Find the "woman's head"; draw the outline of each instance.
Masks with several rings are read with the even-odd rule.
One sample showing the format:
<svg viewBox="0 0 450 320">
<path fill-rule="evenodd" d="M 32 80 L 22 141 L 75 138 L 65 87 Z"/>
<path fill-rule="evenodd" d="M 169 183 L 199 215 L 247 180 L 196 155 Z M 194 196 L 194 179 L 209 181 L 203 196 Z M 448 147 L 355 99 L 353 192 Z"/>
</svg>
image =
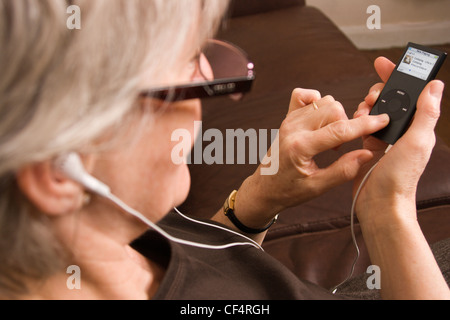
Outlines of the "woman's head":
<svg viewBox="0 0 450 320">
<path fill-rule="evenodd" d="M 51 159 L 64 152 L 75 151 L 83 154 L 86 166 L 93 174 L 114 188 L 116 193 L 157 221 L 161 214 L 184 199 L 189 185 L 189 178 L 186 166 L 176 166 L 170 160 L 170 132 L 179 128 L 193 129 L 193 121 L 200 117 L 200 101 L 193 100 L 167 105 L 150 101 L 143 102 L 137 100 L 140 91 L 156 86 L 176 84 L 192 79 L 191 61 L 207 38 L 211 36 L 226 8 L 226 1 L 218 0 L 84 0 L 75 1 L 53 0 L 40 1 L 26 0 L 0 0 L 0 108 L 0 250 L 0 295 L 18 293 L 24 289 L 21 279 L 44 278 L 60 267 L 62 251 L 58 238 L 67 228 L 66 216 L 78 211 L 91 211 L 92 215 L 82 220 L 107 233 L 114 225 L 123 226 L 121 219 L 107 219 L 107 213 L 102 213 L 107 205 L 100 200 L 92 202 L 89 210 L 82 208 L 82 190 L 56 173 L 51 166 Z M 68 30 L 66 23 L 68 18 L 67 7 L 72 4 L 78 5 L 81 10 L 81 30 Z M 124 232 L 123 241 L 136 231 Z"/>
</svg>

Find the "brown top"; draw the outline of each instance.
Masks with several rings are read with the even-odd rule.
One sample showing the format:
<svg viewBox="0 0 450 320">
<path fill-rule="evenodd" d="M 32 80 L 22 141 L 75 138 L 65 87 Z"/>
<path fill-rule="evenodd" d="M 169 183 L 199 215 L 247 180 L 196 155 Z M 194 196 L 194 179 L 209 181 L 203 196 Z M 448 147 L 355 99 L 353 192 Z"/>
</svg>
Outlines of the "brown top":
<svg viewBox="0 0 450 320">
<path fill-rule="evenodd" d="M 170 242 L 155 232 L 150 230 L 132 244 L 134 248 L 149 259 L 160 264 L 166 269 L 166 273 L 158 291 L 154 296 L 154 300 L 251 300 L 326 299 L 340 299 L 341 297 L 333 295 L 324 289 L 306 281 L 301 281 L 288 269 L 268 254 L 252 246 L 239 246 L 221 250 L 214 250 L 193 247 Z M 189 221 L 175 213 L 171 213 L 160 222 L 159 226 L 172 235 L 179 238 L 197 242 L 215 245 L 221 245 L 233 242 L 244 242 L 243 238 L 218 229 L 202 225 Z"/>
</svg>

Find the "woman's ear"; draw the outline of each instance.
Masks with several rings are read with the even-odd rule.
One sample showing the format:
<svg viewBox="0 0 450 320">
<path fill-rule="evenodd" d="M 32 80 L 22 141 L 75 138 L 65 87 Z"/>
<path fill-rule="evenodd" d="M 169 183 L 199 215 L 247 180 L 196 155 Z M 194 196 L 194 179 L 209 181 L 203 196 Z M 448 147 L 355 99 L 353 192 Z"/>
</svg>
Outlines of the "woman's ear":
<svg viewBox="0 0 450 320">
<path fill-rule="evenodd" d="M 68 179 L 55 169 L 51 160 L 39 163 L 31 164 L 21 169 L 16 176 L 18 185 L 21 190 L 30 201 L 33 204 L 42 212 L 53 216 L 64 215 L 79 210 L 83 206 L 84 190 L 79 184 Z"/>
</svg>

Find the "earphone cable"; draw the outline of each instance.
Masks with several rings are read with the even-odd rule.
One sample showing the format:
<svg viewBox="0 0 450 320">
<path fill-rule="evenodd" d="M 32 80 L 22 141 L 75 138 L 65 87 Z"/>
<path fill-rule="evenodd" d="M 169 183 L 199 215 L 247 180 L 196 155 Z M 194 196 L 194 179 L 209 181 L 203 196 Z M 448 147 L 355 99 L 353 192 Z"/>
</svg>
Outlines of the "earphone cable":
<svg viewBox="0 0 450 320">
<path fill-rule="evenodd" d="M 218 225 L 212 224 L 194 219 L 185 215 L 182 213 L 175 207 L 174 209 L 176 213 L 185 219 L 195 223 L 200 224 L 211 227 L 226 231 L 226 232 L 234 234 L 243 238 L 255 244 L 260 250 L 264 251 L 264 250 L 257 242 L 250 238 L 240 233 Z"/>
<path fill-rule="evenodd" d="M 366 174 L 359 186 L 356 193 L 352 204 L 350 217 L 351 223 L 350 221 L 352 239 L 356 252 L 356 256 L 352 264 L 350 273 L 345 280 L 340 283 L 330 290 L 334 294 L 336 293 L 338 288 L 348 281 L 353 275 L 355 268 L 357 262 L 360 256 L 360 250 L 357 242 L 355 233 L 354 228 L 354 220 L 356 204 L 362 189 L 366 183 L 372 173 L 378 165 L 381 160 L 382 159 L 378 160 Z M 387 154 L 393 146 L 389 145 L 384 153 Z"/>
<path fill-rule="evenodd" d="M 200 243 L 195 242 L 177 238 L 171 235 L 165 231 L 157 225 L 151 221 L 142 214 L 129 206 L 120 199 L 113 194 L 109 193 L 103 195 L 123 210 L 140 220 L 155 231 L 169 240 L 179 244 L 195 247 L 207 249 L 212 249 L 217 250 L 226 249 L 232 247 L 249 245 L 261 250 L 263 249 L 259 244 L 243 235 L 239 234 L 241 236 L 245 238 L 251 242 L 238 242 L 230 243 L 222 245 L 212 245 Z M 226 229 L 227 232 L 235 233 L 234 231 Z M 222 227 L 211 225 L 212 226 L 223 229 Z M 206 223 L 196 221 L 199 223 L 204 224 Z"/>
</svg>

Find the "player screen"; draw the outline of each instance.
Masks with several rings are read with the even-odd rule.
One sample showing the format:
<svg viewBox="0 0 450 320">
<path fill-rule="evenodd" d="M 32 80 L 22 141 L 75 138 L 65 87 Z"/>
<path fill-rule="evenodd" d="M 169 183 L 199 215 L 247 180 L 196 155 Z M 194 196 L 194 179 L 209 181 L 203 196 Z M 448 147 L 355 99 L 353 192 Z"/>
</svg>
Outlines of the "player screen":
<svg viewBox="0 0 450 320">
<path fill-rule="evenodd" d="M 439 56 L 413 47 L 409 47 L 399 66 L 397 70 L 407 74 L 423 80 L 427 80 L 432 70 L 439 58 Z"/>
</svg>

